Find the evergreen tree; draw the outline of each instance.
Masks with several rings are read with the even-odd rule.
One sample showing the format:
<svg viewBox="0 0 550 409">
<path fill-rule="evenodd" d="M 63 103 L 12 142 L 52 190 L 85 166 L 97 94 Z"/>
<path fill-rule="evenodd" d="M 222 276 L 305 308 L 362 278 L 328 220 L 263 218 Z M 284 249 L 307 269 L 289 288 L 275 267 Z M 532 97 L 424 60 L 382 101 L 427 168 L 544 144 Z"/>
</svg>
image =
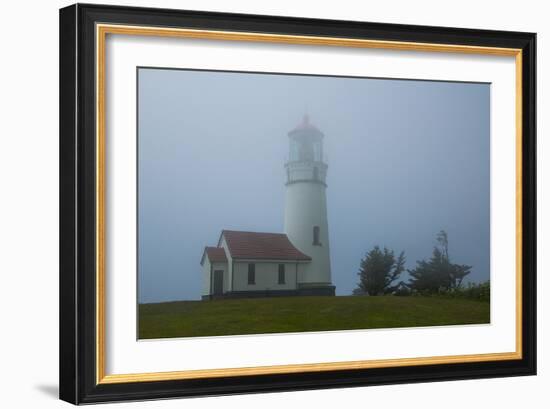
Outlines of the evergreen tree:
<svg viewBox="0 0 550 409">
<path fill-rule="evenodd" d="M 379 246 L 373 247 L 360 262 L 360 269 L 358 273 L 359 278 L 358 289 L 354 290 L 354 294 L 361 293 L 371 295 L 378 295 L 389 294 L 396 290 L 397 286 L 392 284 L 397 280 L 404 269 L 405 260 L 404 251 L 396 258 L 393 251 L 385 247 L 382 251 Z"/>
<path fill-rule="evenodd" d="M 407 270 L 411 278 L 410 279 L 408 285 L 412 290 L 422 293 L 432 293 L 452 291 L 460 287 L 465 276 L 471 272 L 471 266 L 452 263 L 449 256 L 448 239 L 447 233 L 442 229 L 437 236 L 438 245 L 435 246 L 431 257 L 428 261 L 424 260 L 418 261 L 415 269 Z"/>
</svg>

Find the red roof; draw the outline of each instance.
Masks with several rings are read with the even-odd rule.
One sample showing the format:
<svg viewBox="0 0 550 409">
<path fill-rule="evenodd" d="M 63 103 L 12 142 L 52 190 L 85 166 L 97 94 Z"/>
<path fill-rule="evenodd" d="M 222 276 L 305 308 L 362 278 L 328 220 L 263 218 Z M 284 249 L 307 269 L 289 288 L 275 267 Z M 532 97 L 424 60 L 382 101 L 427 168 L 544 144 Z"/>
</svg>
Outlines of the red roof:
<svg viewBox="0 0 550 409">
<path fill-rule="evenodd" d="M 227 259 L 224 248 L 218 247 L 205 247 L 205 252 L 209 259 L 211 263 L 218 262 L 227 262 Z"/>
<path fill-rule="evenodd" d="M 319 129 L 309 121 L 309 115 L 305 114 L 303 118 L 301 123 L 300 123 L 289 133 L 293 133 L 299 131 L 313 131 L 319 133 L 321 133 Z"/>
<path fill-rule="evenodd" d="M 286 234 L 274 233 L 264 233 L 240 231 L 223 230 L 222 235 L 225 239 L 230 253 L 233 258 L 240 259 L 284 260 L 301 261 L 310 261 L 311 258 L 300 251 L 291 243 Z"/>
</svg>

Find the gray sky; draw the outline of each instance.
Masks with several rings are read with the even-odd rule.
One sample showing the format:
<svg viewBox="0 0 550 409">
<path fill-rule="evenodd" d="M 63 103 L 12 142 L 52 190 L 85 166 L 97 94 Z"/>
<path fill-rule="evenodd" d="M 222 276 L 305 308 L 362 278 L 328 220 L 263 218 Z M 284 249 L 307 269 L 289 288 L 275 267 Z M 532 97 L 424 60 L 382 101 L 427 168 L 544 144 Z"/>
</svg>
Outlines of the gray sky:
<svg viewBox="0 0 550 409">
<path fill-rule="evenodd" d="M 356 287 L 359 261 L 375 244 L 406 252 L 406 268 L 414 268 L 416 260 L 430 257 L 438 230 L 448 231 L 451 261 L 472 265 L 471 282 L 489 279 L 490 143 L 490 84 L 257 74 L 155 69 L 139 69 L 139 176 L 138 181 L 139 273 L 139 302 L 151 302 L 200 298 L 201 278 L 200 258 L 205 245 L 216 245 L 221 229 L 279 232 L 283 230 L 285 163 L 288 152 L 288 131 L 298 124 L 307 109 L 313 123 L 325 134 L 324 151 L 328 157 L 327 197 L 333 283 L 338 295 L 347 295 Z"/>
</svg>

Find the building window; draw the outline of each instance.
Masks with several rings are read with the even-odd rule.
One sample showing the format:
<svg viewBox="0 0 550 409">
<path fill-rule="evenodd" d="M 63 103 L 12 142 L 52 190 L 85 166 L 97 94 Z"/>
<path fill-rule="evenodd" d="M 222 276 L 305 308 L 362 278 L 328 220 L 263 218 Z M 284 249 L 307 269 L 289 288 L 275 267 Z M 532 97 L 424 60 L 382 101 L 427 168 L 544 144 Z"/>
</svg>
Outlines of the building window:
<svg viewBox="0 0 550 409">
<path fill-rule="evenodd" d="M 318 167 L 314 167 L 313 170 L 313 178 L 315 181 L 319 180 L 319 172 Z"/>
<path fill-rule="evenodd" d="M 322 154 L 321 156 L 322 149 L 320 140 L 313 143 L 314 153 L 314 160 L 320 162 L 322 159 Z"/>
<path fill-rule="evenodd" d="M 285 284 L 285 265 L 283 264 L 279 264 L 278 267 L 278 284 Z"/>
<path fill-rule="evenodd" d="M 248 264 L 248 284 L 251 285 L 255 284 L 255 264 Z"/>
<path fill-rule="evenodd" d="M 319 246 L 321 245 L 320 238 L 320 230 L 319 226 L 314 226 L 313 229 L 313 245 L 317 245 Z"/>
</svg>

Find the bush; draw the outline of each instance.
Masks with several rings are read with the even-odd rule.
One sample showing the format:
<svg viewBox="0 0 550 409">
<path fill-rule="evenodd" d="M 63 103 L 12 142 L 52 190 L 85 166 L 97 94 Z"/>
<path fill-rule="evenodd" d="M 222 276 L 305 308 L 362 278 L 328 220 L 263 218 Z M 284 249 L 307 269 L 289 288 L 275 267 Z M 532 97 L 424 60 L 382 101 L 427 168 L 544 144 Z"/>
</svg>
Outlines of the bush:
<svg viewBox="0 0 550 409">
<path fill-rule="evenodd" d="M 457 288 L 448 290 L 443 290 L 439 292 L 434 294 L 435 295 L 452 298 L 457 298 L 468 299 L 486 302 L 490 302 L 490 281 L 487 281 L 479 283 L 469 283 L 465 286 L 461 286 Z M 428 294 L 421 294 L 424 295 L 430 295 Z"/>
<path fill-rule="evenodd" d="M 490 302 L 490 281 L 486 281 L 481 283 L 468 283 L 467 286 L 459 288 L 454 293 L 454 295 L 463 298 L 474 299 L 476 300 Z"/>
</svg>

